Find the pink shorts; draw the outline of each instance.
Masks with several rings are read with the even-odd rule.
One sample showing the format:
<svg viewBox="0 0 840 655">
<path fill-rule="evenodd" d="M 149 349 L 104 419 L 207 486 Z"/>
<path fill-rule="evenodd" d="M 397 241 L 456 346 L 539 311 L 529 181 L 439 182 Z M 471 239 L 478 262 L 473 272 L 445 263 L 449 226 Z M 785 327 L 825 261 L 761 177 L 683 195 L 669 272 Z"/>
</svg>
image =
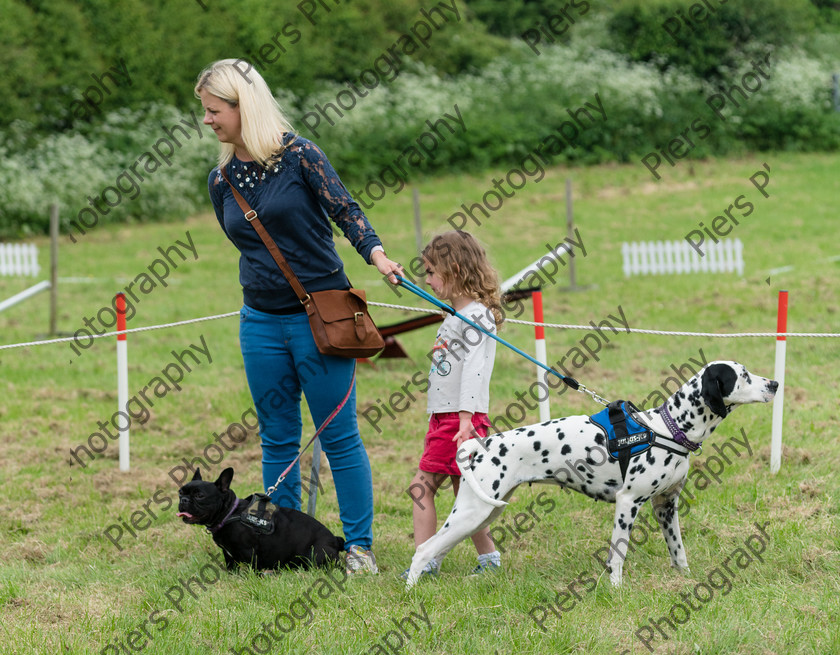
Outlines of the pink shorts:
<svg viewBox="0 0 840 655">
<path fill-rule="evenodd" d="M 419 469 L 425 472 L 461 476 L 456 460 L 457 443 L 452 440 L 460 427 L 459 412 L 433 413 L 430 418 L 429 429 L 425 438 L 424 451 L 419 464 Z M 474 413 L 472 417 L 472 423 L 476 431 L 481 438 L 486 437 L 490 424 L 485 413 Z"/>
</svg>

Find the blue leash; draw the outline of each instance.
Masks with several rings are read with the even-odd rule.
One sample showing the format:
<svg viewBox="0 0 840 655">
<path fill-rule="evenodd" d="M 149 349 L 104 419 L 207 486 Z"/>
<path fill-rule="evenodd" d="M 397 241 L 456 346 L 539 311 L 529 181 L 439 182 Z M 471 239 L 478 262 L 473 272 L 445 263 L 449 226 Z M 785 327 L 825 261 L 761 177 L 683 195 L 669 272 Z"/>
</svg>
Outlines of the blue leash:
<svg viewBox="0 0 840 655">
<path fill-rule="evenodd" d="M 456 311 L 450 306 L 442 302 L 421 288 L 397 274 L 396 275 L 398 282 L 417 295 L 450 314 L 455 316 L 484 334 L 494 339 L 548 372 L 558 377 L 568 386 L 572 389 L 591 394 L 597 401 L 608 404 L 602 399 L 572 378 L 561 374 L 552 368 L 540 362 L 520 349 L 485 329 Z"/>
</svg>

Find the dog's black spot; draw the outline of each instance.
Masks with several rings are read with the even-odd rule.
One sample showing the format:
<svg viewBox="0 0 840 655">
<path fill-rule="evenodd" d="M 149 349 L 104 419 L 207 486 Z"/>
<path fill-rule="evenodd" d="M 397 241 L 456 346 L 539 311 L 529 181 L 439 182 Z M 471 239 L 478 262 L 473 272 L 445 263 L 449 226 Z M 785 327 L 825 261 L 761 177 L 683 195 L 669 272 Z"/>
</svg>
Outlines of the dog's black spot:
<svg viewBox="0 0 840 655">
<path fill-rule="evenodd" d="M 548 456 L 550 451 L 547 449 L 546 449 L 541 452 L 541 455 L 544 457 Z"/>
<path fill-rule="evenodd" d="M 548 469 L 547 469 L 545 473 L 545 477 L 550 478 L 550 477 L 554 477 L 554 473 L 552 470 Z"/>
<path fill-rule="evenodd" d="M 562 447 L 561 451 L 561 455 L 565 455 L 569 454 L 572 450 L 572 448 L 567 444 Z"/>
<path fill-rule="evenodd" d="M 606 486 L 610 487 L 614 487 L 619 486 L 619 482 L 613 479 L 608 479 L 605 483 Z"/>
<path fill-rule="evenodd" d="M 488 438 L 484 441 L 484 448 L 488 450 L 491 444 L 491 440 L 492 439 Z"/>
<path fill-rule="evenodd" d="M 663 463 L 664 466 L 667 466 L 671 461 L 673 457 L 673 453 L 669 453 Z"/>
<path fill-rule="evenodd" d="M 627 529 L 627 524 L 624 520 L 623 517 L 623 513 L 620 518 L 618 520 L 618 524 L 621 529 Z"/>
<path fill-rule="evenodd" d="M 508 448 L 503 444 L 502 444 L 499 449 L 499 456 L 504 458 L 508 451 Z"/>
<path fill-rule="evenodd" d="M 658 480 L 653 480 L 652 485 L 654 486 L 658 486 L 659 482 Z"/>
<path fill-rule="evenodd" d="M 446 522 L 443 527 L 446 528 L 450 527 L 449 526 L 449 522 Z"/>
<path fill-rule="evenodd" d="M 500 480 L 495 480 L 492 485 L 492 488 L 494 491 L 499 489 L 500 484 Z"/>
<path fill-rule="evenodd" d="M 547 457 L 543 457 L 542 459 L 542 463 L 545 464 L 549 462 L 549 458 Z"/>
<path fill-rule="evenodd" d="M 631 508 L 631 517 L 635 518 L 637 513 L 637 508 L 638 507 L 634 506 L 632 507 Z"/>
<path fill-rule="evenodd" d="M 495 456 L 491 458 L 491 462 L 494 466 L 498 466 L 502 463 L 501 462 L 498 457 L 495 457 Z"/>
<path fill-rule="evenodd" d="M 565 435 L 559 428 L 557 432 L 558 436 L 558 439 L 562 441 L 564 439 Z"/>
<path fill-rule="evenodd" d="M 655 457 L 652 449 L 649 449 L 646 453 L 646 460 L 650 465 L 655 464 Z"/>
<path fill-rule="evenodd" d="M 504 477 L 504 473 L 500 473 L 499 475 L 499 479 L 503 479 Z"/>
<path fill-rule="evenodd" d="M 580 490 L 582 494 L 589 495 L 587 489 L 586 485 L 582 485 Z"/>
<path fill-rule="evenodd" d="M 507 466 L 506 465 L 502 465 L 502 471 L 506 471 L 507 470 Z"/>
<path fill-rule="evenodd" d="M 523 428 L 517 428 L 515 431 L 516 434 L 523 432 L 528 428 L 521 427 Z"/>
<path fill-rule="evenodd" d="M 484 454 L 479 454 L 474 460 L 475 464 L 479 464 L 482 462 Z"/>
<path fill-rule="evenodd" d="M 604 439 L 603 435 L 599 433 L 599 434 L 596 435 L 594 440 L 597 445 L 602 446 L 604 445 Z"/>
<path fill-rule="evenodd" d="M 534 435 L 537 433 L 533 430 L 532 430 L 528 432 L 527 436 L 530 437 L 536 436 Z"/>
<path fill-rule="evenodd" d="M 713 364 L 706 367 L 703 373 L 701 381 L 701 395 L 706 405 L 717 415 L 724 418 L 727 414 L 727 409 L 724 403 L 724 399 L 731 394 L 734 390 L 738 377 L 732 367 L 726 364 Z"/>
<path fill-rule="evenodd" d="M 664 479 L 666 477 L 666 473 L 663 473 L 660 477 L 660 479 Z"/>
<path fill-rule="evenodd" d="M 535 441 L 533 444 L 533 448 L 535 452 L 538 452 L 540 450 L 541 446 L 541 445 L 540 441 Z"/>
<path fill-rule="evenodd" d="M 678 409 L 680 408 L 681 404 L 681 398 L 680 394 L 676 394 L 674 397 L 674 406 Z"/>
</svg>

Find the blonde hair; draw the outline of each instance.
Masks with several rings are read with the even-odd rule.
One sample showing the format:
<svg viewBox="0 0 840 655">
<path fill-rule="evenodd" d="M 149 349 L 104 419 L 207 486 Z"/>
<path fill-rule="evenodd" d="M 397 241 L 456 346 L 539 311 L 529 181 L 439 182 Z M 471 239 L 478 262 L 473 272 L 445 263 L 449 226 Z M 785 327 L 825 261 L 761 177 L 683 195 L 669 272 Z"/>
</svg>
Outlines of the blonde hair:
<svg viewBox="0 0 840 655">
<path fill-rule="evenodd" d="M 434 269 L 440 278 L 447 296 L 465 295 L 485 305 L 492 313 L 497 327 L 502 324 L 504 317 L 501 307 L 499 278 L 497 273 L 489 262 L 485 251 L 475 237 L 464 231 L 457 230 L 444 233 L 434 237 L 422 252 L 422 256 Z"/>
<path fill-rule="evenodd" d="M 293 128 L 262 77 L 247 61 L 240 59 L 225 59 L 214 62 L 200 73 L 194 90 L 195 96 L 200 99 L 199 91 L 205 90 L 233 107 L 239 107 L 240 113 L 242 140 L 250 155 L 262 165 L 267 166 L 279 160 L 286 148 L 281 139 L 284 133 L 293 132 Z M 220 167 L 230 162 L 234 153 L 234 145 L 221 142 L 218 163 Z"/>
</svg>

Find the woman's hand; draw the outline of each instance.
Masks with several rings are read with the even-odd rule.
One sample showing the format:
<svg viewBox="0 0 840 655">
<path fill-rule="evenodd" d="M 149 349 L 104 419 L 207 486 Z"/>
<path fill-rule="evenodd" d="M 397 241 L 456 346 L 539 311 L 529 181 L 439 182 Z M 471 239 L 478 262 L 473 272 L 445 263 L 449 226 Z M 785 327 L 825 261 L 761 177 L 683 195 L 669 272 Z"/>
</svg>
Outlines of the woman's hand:
<svg viewBox="0 0 840 655">
<path fill-rule="evenodd" d="M 383 251 L 379 250 L 371 254 L 371 262 L 383 276 L 387 276 L 389 280 L 392 284 L 397 284 L 397 280 L 395 274 L 403 275 L 403 269 L 400 264 L 389 259 Z"/>
</svg>

